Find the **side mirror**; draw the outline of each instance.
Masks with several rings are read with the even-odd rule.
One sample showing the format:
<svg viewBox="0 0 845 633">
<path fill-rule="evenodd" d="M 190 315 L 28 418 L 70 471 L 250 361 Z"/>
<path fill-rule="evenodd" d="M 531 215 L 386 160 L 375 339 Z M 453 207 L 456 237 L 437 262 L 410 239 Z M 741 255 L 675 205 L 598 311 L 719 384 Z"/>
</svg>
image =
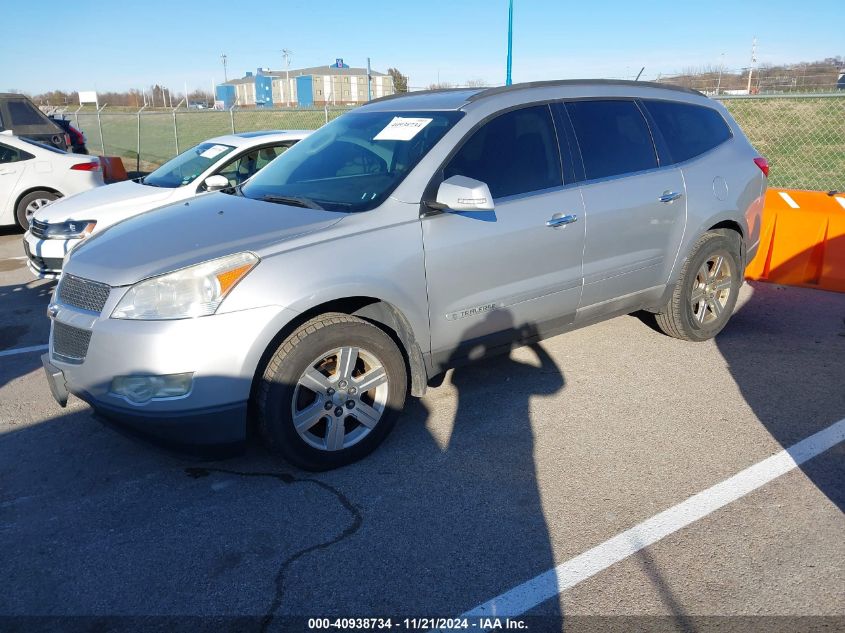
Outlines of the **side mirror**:
<svg viewBox="0 0 845 633">
<path fill-rule="evenodd" d="M 204 184 L 207 191 L 217 191 L 231 186 L 229 180 L 224 176 L 218 174 L 210 176 L 204 180 Z"/>
<path fill-rule="evenodd" d="M 436 198 L 436 207 L 456 211 L 494 211 L 494 206 L 492 196 L 486 183 L 464 176 L 457 175 L 444 180 L 439 186 Z"/>
</svg>

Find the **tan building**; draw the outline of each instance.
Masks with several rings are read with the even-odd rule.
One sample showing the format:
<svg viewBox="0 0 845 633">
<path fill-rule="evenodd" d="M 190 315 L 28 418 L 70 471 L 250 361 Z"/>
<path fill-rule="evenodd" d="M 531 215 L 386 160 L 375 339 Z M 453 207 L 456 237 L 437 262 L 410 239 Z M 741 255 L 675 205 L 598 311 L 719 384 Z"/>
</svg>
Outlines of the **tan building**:
<svg viewBox="0 0 845 633">
<path fill-rule="evenodd" d="M 294 107 L 351 106 L 362 104 L 368 100 L 395 94 L 392 76 L 376 71 L 370 71 L 369 94 L 366 68 L 353 68 L 342 64 L 342 59 L 337 64 L 292 70 L 287 72 L 260 68 L 255 74 L 248 72 L 244 78 L 231 80 L 218 86 L 217 99 L 224 102 L 226 108 L 235 104 L 239 106 L 279 107 L 290 105 Z"/>
</svg>

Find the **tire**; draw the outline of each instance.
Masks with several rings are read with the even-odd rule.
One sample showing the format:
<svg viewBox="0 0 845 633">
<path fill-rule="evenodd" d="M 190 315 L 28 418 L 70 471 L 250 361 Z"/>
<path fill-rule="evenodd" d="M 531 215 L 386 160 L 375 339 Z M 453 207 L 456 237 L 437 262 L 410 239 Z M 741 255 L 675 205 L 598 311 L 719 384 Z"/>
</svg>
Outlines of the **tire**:
<svg viewBox="0 0 845 633">
<path fill-rule="evenodd" d="M 339 313 L 328 313 L 306 322 L 283 341 L 268 362 L 256 390 L 256 409 L 259 432 L 271 451 L 304 470 L 321 471 L 339 467 L 358 461 L 373 451 L 387 437 L 404 405 L 408 384 L 404 357 L 392 339 L 377 327 L 362 319 Z M 377 385 L 365 391 L 356 389 L 370 384 Z M 366 374 L 370 378 L 363 386 L 359 381 Z M 355 363 L 346 362 L 354 357 Z"/>
<path fill-rule="evenodd" d="M 57 194 L 43 189 L 29 193 L 21 198 L 16 208 L 16 218 L 18 225 L 24 230 L 28 230 L 31 216 L 36 211 L 47 203 L 55 200 L 61 197 Z"/>
<path fill-rule="evenodd" d="M 690 255 L 684 263 L 678 282 L 666 306 L 655 315 L 658 327 L 667 335 L 687 341 L 699 342 L 711 339 L 723 329 L 733 312 L 743 280 L 744 272 L 740 254 L 740 236 L 735 232 L 727 230 L 718 230 L 705 233 L 694 246 Z"/>
</svg>

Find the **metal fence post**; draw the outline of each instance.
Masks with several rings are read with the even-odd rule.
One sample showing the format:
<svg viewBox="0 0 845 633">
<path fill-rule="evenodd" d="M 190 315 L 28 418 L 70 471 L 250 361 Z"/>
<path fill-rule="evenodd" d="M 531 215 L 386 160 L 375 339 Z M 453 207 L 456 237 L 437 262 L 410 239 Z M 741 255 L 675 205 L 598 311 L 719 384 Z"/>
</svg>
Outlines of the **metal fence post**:
<svg viewBox="0 0 845 633">
<path fill-rule="evenodd" d="M 99 132 L 101 141 L 101 145 L 103 156 L 107 155 L 106 154 L 103 134 L 102 130 L 101 117 L 100 115 L 102 111 L 107 105 L 107 103 L 97 110 L 97 119 Z"/>
<path fill-rule="evenodd" d="M 81 130 L 82 129 L 79 123 L 78 116 L 79 111 L 84 107 L 81 104 L 74 113 L 75 121 L 75 126 L 76 128 Z"/>
<path fill-rule="evenodd" d="M 235 134 L 234 110 L 236 106 L 236 104 L 234 104 L 229 108 L 231 127 L 231 134 Z"/>
<path fill-rule="evenodd" d="M 325 123 L 328 123 L 328 110 L 327 103 L 324 107 Z"/>
<path fill-rule="evenodd" d="M 137 118 L 137 128 L 136 151 L 136 172 L 140 172 L 140 163 L 141 141 L 141 112 L 148 106 L 144 105 L 136 114 Z"/>
<path fill-rule="evenodd" d="M 176 113 L 177 110 L 185 99 L 182 99 L 172 111 L 175 143 L 176 151 L 176 155 L 180 154 L 179 150 L 178 131 Z"/>
</svg>

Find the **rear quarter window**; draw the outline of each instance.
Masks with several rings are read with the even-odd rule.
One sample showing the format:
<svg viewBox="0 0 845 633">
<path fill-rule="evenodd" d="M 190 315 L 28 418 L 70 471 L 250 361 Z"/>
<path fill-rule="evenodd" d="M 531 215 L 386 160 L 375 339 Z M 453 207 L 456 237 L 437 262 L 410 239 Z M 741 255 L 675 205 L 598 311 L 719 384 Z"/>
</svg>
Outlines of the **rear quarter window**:
<svg viewBox="0 0 845 633">
<path fill-rule="evenodd" d="M 721 114 L 712 108 L 684 103 L 664 101 L 644 101 L 645 106 L 661 133 L 675 163 L 686 161 L 702 154 L 730 139 L 732 135 L 730 129 Z"/>
</svg>

